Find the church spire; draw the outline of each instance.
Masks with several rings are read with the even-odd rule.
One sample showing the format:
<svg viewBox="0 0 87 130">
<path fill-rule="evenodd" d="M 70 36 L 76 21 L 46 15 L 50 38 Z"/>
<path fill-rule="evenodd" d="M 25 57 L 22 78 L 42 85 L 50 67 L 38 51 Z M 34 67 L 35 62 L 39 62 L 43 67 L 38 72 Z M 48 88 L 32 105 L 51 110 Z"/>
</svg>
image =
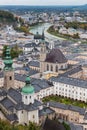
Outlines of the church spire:
<svg viewBox="0 0 87 130">
<path fill-rule="evenodd" d="M 4 70 L 11 70 L 12 68 L 13 61 L 11 57 L 10 50 L 10 49 L 11 48 L 7 47 L 5 56 L 4 63 L 5 65 Z"/>
<path fill-rule="evenodd" d="M 4 69 L 4 86 L 6 89 L 13 88 L 14 88 L 14 71 L 12 67 L 13 61 L 10 54 L 10 49 L 11 48 L 7 47 L 4 61 L 5 66 Z"/>
</svg>

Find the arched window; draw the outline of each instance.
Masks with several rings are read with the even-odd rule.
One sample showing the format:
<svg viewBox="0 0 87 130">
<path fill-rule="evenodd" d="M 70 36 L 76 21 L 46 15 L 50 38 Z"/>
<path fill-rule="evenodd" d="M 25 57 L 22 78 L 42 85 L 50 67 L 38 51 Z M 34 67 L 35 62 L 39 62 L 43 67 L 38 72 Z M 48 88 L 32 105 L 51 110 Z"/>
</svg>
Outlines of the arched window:
<svg viewBox="0 0 87 130">
<path fill-rule="evenodd" d="M 53 71 L 53 66 L 51 64 L 51 71 Z"/>
<path fill-rule="evenodd" d="M 49 71 L 49 65 L 47 63 L 47 71 Z"/>
<path fill-rule="evenodd" d="M 55 71 L 58 72 L 58 66 L 56 65 Z"/>
</svg>

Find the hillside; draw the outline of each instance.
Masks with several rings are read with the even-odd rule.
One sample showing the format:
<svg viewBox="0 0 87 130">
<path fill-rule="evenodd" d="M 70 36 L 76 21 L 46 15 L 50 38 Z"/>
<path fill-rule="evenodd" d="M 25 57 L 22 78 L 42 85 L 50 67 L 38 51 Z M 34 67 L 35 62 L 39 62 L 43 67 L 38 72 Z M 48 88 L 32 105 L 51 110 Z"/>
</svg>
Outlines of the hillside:
<svg viewBox="0 0 87 130">
<path fill-rule="evenodd" d="M 13 24 L 17 22 L 17 20 L 12 13 L 8 12 L 9 11 L 4 11 L 0 10 L 0 25 L 9 24 Z"/>
</svg>

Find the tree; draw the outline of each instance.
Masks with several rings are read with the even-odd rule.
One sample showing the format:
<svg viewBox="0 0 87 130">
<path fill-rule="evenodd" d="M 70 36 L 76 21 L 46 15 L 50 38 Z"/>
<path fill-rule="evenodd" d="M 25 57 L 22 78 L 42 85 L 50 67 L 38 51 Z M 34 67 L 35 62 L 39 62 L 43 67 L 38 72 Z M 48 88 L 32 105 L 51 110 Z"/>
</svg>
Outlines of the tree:
<svg viewBox="0 0 87 130">
<path fill-rule="evenodd" d="M 18 57 L 21 52 L 22 54 L 22 50 L 19 49 L 17 44 L 13 47 L 12 47 L 10 51 L 12 59 L 15 58 L 17 58 Z M 3 60 L 5 57 L 7 46 L 6 44 L 3 48 L 2 56 Z"/>
<path fill-rule="evenodd" d="M 7 45 L 4 45 L 2 53 L 2 58 L 4 58 L 6 53 Z"/>
<path fill-rule="evenodd" d="M 39 126 L 34 123 L 30 122 L 29 123 L 28 130 L 40 130 Z"/>
</svg>

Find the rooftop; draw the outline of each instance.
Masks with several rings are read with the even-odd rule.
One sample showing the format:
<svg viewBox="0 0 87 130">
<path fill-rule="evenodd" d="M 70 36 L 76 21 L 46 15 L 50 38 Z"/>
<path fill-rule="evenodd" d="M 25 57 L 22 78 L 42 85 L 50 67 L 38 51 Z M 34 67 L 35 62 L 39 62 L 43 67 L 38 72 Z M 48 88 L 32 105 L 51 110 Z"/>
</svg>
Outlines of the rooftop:
<svg viewBox="0 0 87 130">
<path fill-rule="evenodd" d="M 43 126 L 42 130 L 65 130 L 64 126 L 60 123 L 56 122 L 55 120 L 51 120 L 47 118 L 46 118 L 45 122 Z"/>
<path fill-rule="evenodd" d="M 85 80 L 78 79 L 69 77 L 65 77 L 61 76 L 62 77 L 54 77 L 50 78 L 50 81 L 54 82 L 58 82 L 70 85 L 83 88 L 87 88 L 87 81 Z"/>
<path fill-rule="evenodd" d="M 59 49 L 53 49 L 47 54 L 45 62 L 46 60 L 46 62 L 57 63 L 66 63 L 67 61 L 67 60 L 63 54 Z"/>
</svg>

